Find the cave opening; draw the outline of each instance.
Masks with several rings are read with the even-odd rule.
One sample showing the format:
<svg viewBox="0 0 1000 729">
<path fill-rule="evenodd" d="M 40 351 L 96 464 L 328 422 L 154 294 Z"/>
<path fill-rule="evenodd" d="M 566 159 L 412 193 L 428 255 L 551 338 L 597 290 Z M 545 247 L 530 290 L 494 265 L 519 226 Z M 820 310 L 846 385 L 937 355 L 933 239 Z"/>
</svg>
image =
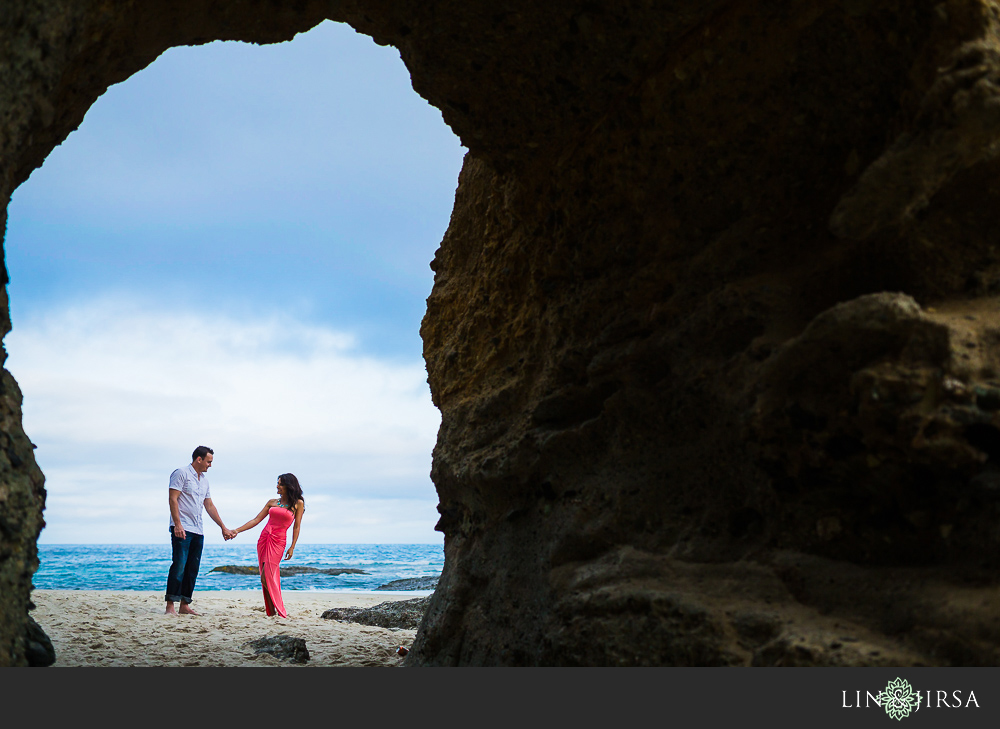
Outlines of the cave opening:
<svg viewBox="0 0 1000 729">
<path fill-rule="evenodd" d="M 310 500 L 312 530 L 303 529 L 302 543 L 441 543 L 429 460 L 440 417 L 430 400 L 418 331 L 434 273 L 428 268 L 448 222 L 464 149 L 436 110 L 417 95 L 396 49 L 379 45 L 344 24 L 327 21 L 287 42 L 260 46 L 232 41 L 172 48 L 143 70 L 109 89 L 91 108 L 82 124 L 12 196 L 5 239 L 13 329 L 6 337 L 7 365 L 24 392 L 24 426 L 46 479 L 46 523 L 38 544 L 147 543 L 166 529 L 165 480 L 197 444 L 215 448 L 213 498 L 225 519 L 237 522 L 269 496 L 275 474 L 297 470 Z"/>
</svg>

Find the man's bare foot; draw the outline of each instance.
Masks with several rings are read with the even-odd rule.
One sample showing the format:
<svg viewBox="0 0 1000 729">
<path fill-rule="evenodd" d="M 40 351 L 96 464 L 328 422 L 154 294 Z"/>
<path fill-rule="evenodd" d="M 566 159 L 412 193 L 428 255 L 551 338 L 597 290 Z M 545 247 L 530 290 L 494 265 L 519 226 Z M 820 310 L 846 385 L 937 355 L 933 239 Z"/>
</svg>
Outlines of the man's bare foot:
<svg viewBox="0 0 1000 729">
<path fill-rule="evenodd" d="M 165 614 L 174 615 L 178 615 L 174 607 L 174 603 L 171 601 L 166 601 L 166 607 Z"/>
<path fill-rule="evenodd" d="M 182 604 L 179 610 L 179 614 L 188 615 L 199 615 L 201 614 L 195 611 L 186 604 Z"/>
</svg>

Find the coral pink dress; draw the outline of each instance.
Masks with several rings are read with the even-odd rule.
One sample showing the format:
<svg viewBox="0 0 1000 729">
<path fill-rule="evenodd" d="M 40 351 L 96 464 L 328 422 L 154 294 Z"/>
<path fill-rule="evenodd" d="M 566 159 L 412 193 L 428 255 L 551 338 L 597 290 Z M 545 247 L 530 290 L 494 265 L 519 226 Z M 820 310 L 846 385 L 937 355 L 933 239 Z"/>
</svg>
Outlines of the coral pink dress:
<svg viewBox="0 0 1000 729">
<path fill-rule="evenodd" d="M 286 508 L 273 506 L 268 510 L 269 518 L 259 537 L 257 545 L 259 569 L 274 608 L 281 617 L 288 617 L 281 598 L 280 576 L 280 565 L 284 555 L 287 530 L 294 520 L 294 512 Z M 265 600 L 266 615 L 274 615 L 267 607 L 267 601 Z"/>
</svg>

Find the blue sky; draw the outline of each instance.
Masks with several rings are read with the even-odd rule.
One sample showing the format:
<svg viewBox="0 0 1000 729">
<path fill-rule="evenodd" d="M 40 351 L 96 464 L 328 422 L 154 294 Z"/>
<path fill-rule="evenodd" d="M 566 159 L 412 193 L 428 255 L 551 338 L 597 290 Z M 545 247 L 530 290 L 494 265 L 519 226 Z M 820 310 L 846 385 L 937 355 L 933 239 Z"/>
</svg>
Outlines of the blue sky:
<svg viewBox="0 0 1000 729">
<path fill-rule="evenodd" d="M 229 42 L 169 50 L 142 72 L 106 91 L 79 127 L 12 196 L 5 244 L 13 331 L 6 337 L 7 365 L 24 391 L 24 424 L 47 480 L 48 501 L 41 543 L 151 543 L 167 540 L 166 485 L 170 470 L 186 463 L 195 444 L 216 449 L 210 476 L 214 501 L 230 527 L 246 521 L 273 495 L 275 476 L 290 470 L 303 482 L 308 508 L 301 543 L 395 542 L 438 543 L 436 495 L 427 473 L 440 416 L 430 401 L 418 330 L 434 277 L 429 266 L 449 220 L 464 149 L 436 110 L 414 92 L 399 54 L 340 24 L 327 22 L 287 43 L 265 46 Z M 223 541 L 213 524 L 205 534 L 209 542 Z"/>
</svg>

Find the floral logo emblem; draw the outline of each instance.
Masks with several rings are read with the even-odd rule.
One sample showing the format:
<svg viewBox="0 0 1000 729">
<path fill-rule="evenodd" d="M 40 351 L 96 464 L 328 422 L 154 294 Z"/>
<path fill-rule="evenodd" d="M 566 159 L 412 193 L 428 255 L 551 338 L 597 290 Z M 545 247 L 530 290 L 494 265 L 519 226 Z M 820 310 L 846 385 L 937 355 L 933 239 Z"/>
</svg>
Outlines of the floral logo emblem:
<svg viewBox="0 0 1000 729">
<path fill-rule="evenodd" d="M 897 677 L 894 681 L 890 681 L 878 697 L 887 714 L 893 719 L 900 720 L 919 708 L 922 697 L 919 693 L 914 692 L 908 681 Z"/>
</svg>

